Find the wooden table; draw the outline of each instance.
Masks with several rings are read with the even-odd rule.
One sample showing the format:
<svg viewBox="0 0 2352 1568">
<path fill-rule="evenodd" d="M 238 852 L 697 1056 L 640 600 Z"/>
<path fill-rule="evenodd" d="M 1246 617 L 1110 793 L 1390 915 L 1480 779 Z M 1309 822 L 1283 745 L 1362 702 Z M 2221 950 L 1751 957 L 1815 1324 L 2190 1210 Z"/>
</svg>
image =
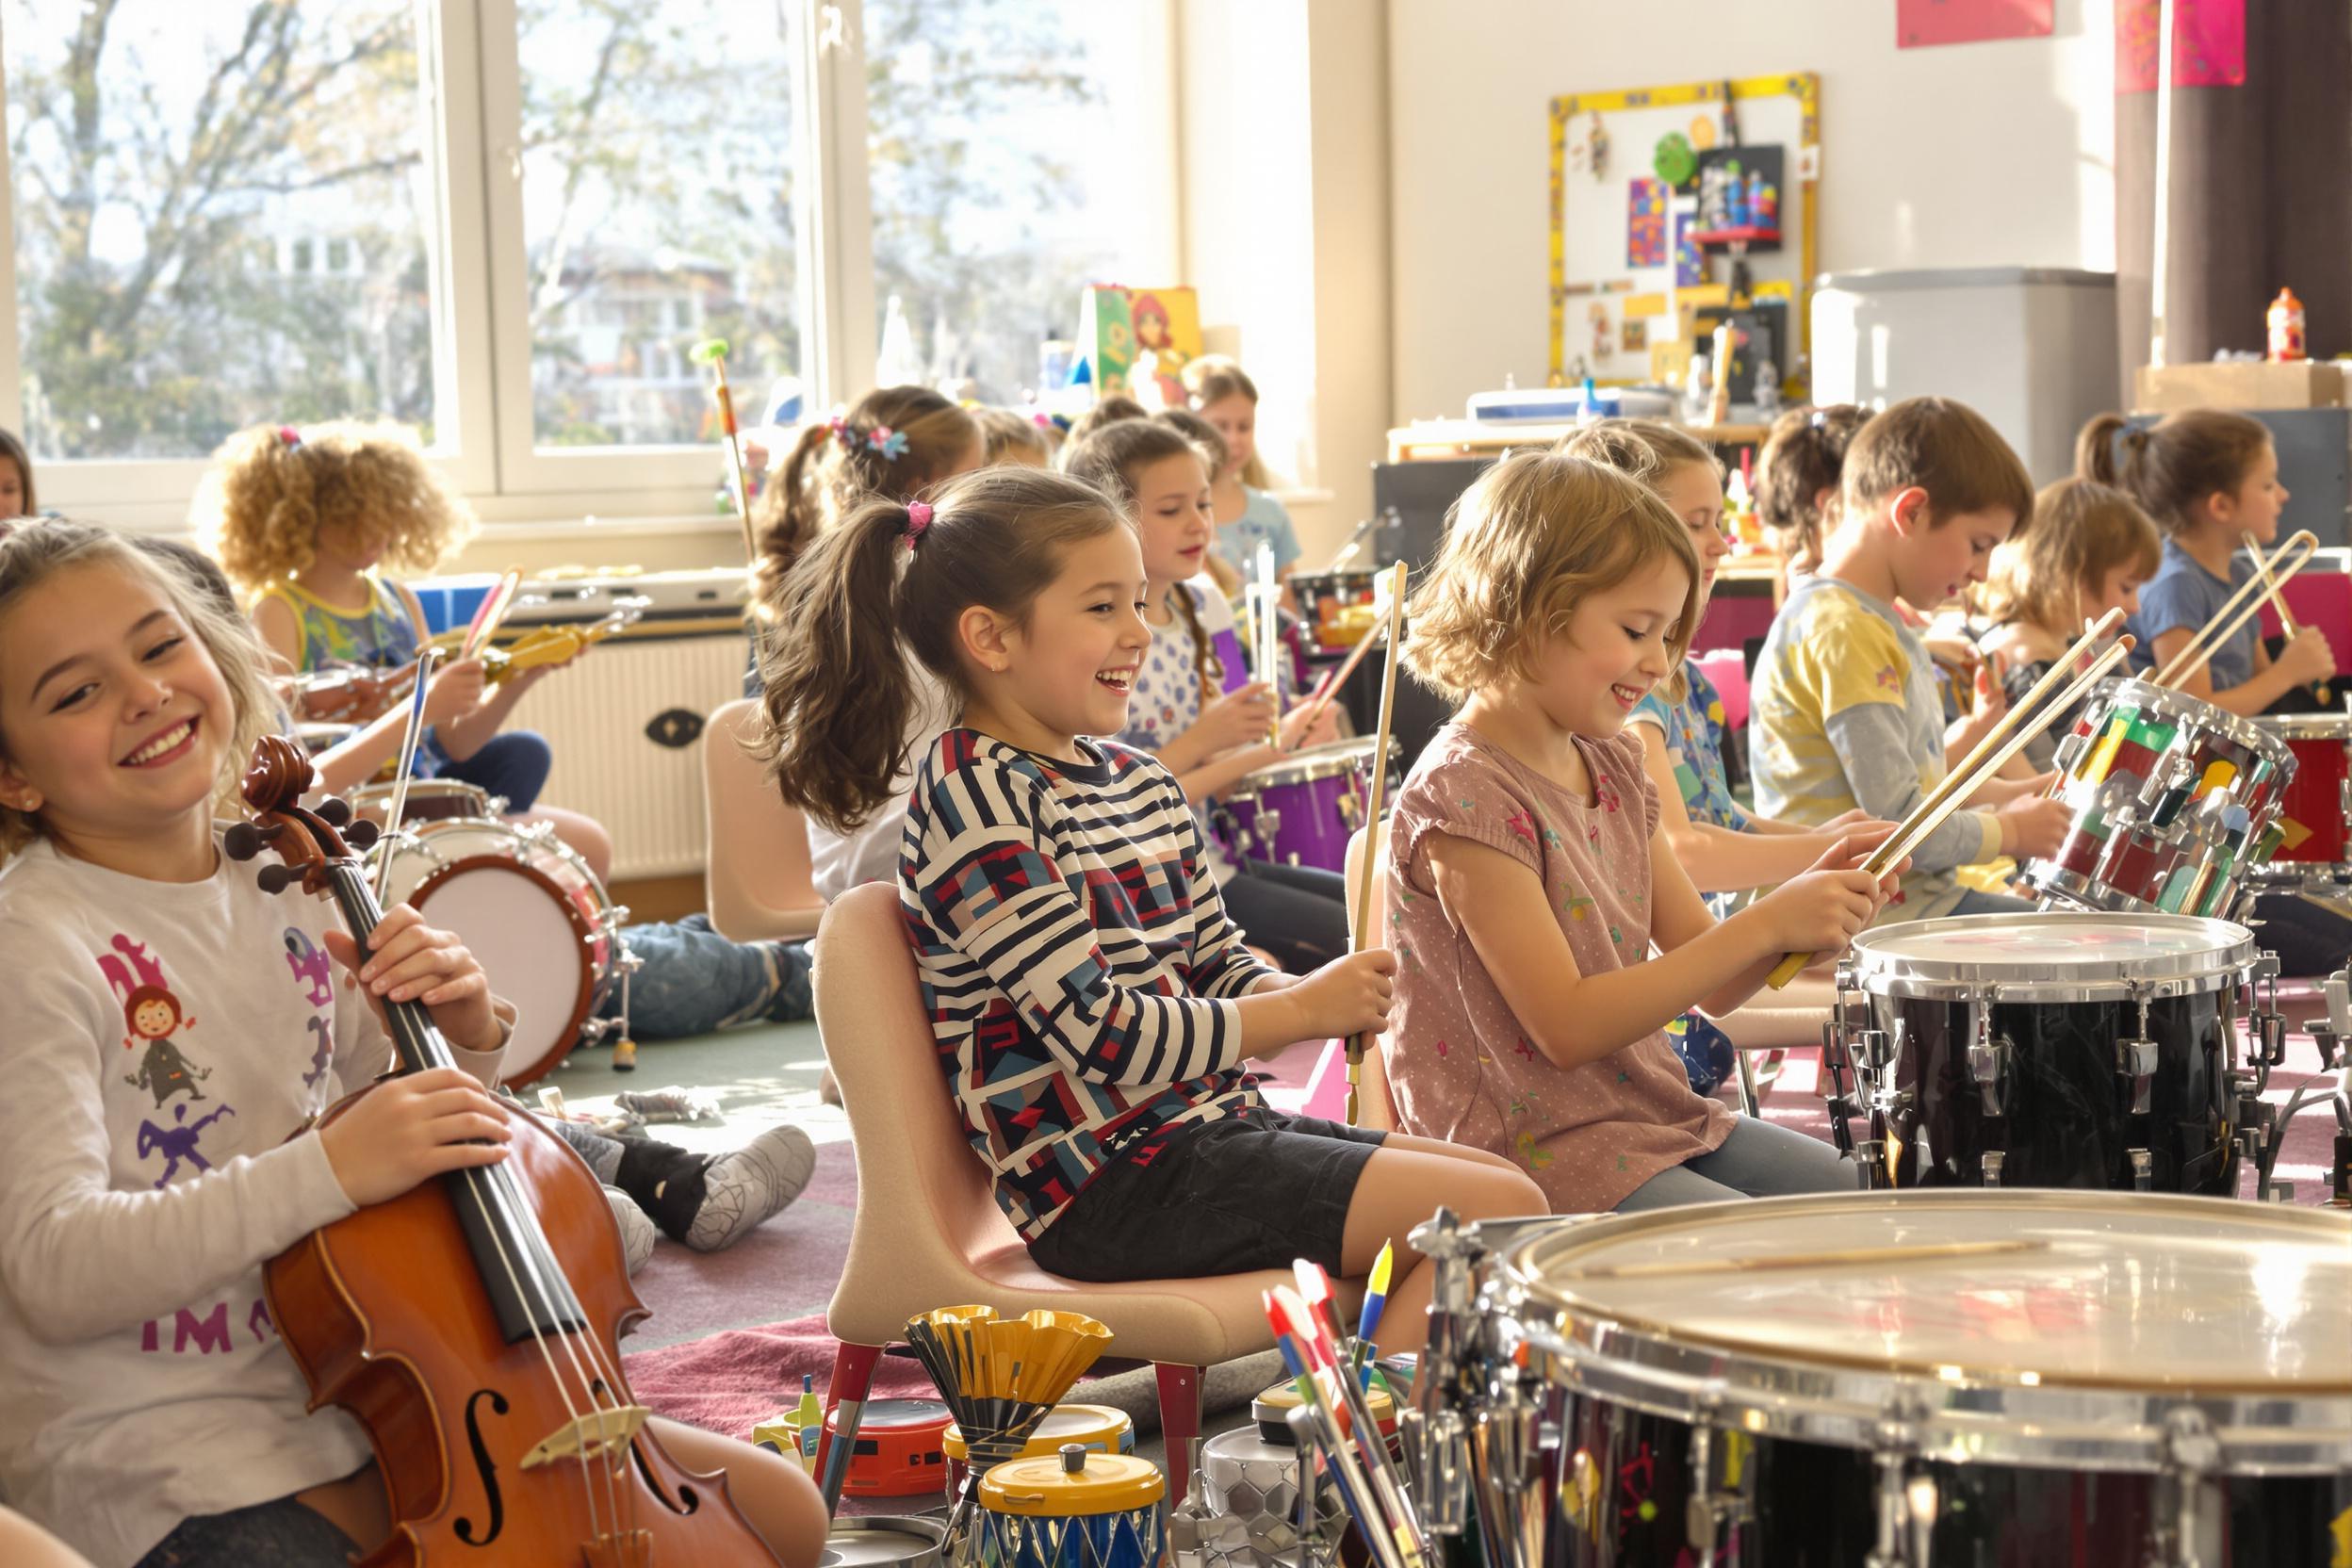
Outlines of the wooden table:
<svg viewBox="0 0 2352 1568">
<path fill-rule="evenodd" d="M 1457 419 L 1421 421 L 1388 432 L 1388 461 L 1404 462 L 1494 455 L 1507 449 L 1549 446 L 1581 428 L 1575 422 L 1503 423 Z M 1715 448 L 1760 447 L 1769 433 L 1769 427 L 1761 424 L 1685 425 L 1675 421 L 1660 421 L 1674 425 Z"/>
</svg>

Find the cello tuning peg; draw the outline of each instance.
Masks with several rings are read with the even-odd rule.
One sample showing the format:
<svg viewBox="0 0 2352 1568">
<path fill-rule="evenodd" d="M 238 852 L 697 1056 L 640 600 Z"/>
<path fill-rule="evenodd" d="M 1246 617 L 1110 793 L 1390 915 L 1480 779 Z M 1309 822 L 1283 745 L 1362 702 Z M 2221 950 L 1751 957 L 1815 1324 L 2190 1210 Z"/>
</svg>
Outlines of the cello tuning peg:
<svg viewBox="0 0 2352 1568">
<path fill-rule="evenodd" d="M 363 853 L 376 843 L 382 835 L 382 830 L 376 823 L 368 819 L 359 819 L 351 822 L 344 833 L 345 840 L 351 847 Z"/>
<path fill-rule="evenodd" d="M 296 869 L 282 863 L 273 863 L 260 870 L 256 880 L 264 892 L 273 894 L 280 893 L 299 879 L 300 874 Z"/>
<path fill-rule="evenodd" d="M 318 809 L 318 815 L 333 826 L 341 829 L 353 819 L 350 804 L 342 798 L 330 796 L 321 802 Z"/>
<path fill-rule="evenodd" d="M 250 822 L 238 822 L 232 825 L 223 835 L 222 851 L 229 858 L 241 862 L 251 859 L 260 852 L 264 841 L 258 828 Z"/>
</svg>

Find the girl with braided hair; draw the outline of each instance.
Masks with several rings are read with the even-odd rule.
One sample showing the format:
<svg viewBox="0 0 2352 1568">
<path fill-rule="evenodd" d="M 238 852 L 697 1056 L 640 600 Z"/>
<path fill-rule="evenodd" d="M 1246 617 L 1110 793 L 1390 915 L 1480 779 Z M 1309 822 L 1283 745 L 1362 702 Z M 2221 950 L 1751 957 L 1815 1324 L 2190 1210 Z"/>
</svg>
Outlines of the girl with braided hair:
<svg viewBox="0 0 2352 1568">
<path fill-rule="evenodd" d="M 972 414 L 937 391 L 918 385 L 897 385 L 871 391 L 841 416 L 807 425 L 760 496 L 757 525 L 762 555 L 759 587 L 764 598 L 825 527 L 865 498 L 877 496 L 904 502 L 917 498 L 950 477 L 982 466 L 988 454 L 981 426 Z"/>
<path fill-rule="evenodd" d="M 1065 453 L 1064 470 L 1106 494 L 1139 530 L 1148 581 L 1145 618 L 1153 638 L 1137 672 L 1120 743 L 1158 755 L 1200 813 L 1235 781 L 1291 751 L 1334 738 L 1334 720 L 1329 708 L 1310 725 L 1309 704 L 1296 704 L 1282 721 L 1279 745 L 1265 741 L 1278 701 L 1273 688 L 1250 678 L 1225 597 L 1201 575 L 1215 529 L 1209 488 L 1216 460 L 1168 422 L 1136 418 L 1102 426 Z M 1236 857 L 1204 831 L 1205 858 L 1236 922 L 1291 972 L 1304 972 L 1347 952 L 1344 881 L 1336 873 Z"/>
</svg>

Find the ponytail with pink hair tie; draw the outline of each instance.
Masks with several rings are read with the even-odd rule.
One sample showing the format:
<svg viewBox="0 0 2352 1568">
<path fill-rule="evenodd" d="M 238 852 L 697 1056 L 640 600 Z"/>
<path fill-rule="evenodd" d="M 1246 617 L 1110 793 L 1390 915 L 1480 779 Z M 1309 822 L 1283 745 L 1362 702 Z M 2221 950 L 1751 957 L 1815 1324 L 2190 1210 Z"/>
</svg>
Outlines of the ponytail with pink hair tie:
<svg viewBox="0 0 2352 1568">
<path fill-rule="evenodd" d="M 913 550 L 918 540 L 930 525 L 935 514 L 933 507 L 927 502 L 917 500 L 908 504 L 906 536 L 909 552 Z"/>
</svg>

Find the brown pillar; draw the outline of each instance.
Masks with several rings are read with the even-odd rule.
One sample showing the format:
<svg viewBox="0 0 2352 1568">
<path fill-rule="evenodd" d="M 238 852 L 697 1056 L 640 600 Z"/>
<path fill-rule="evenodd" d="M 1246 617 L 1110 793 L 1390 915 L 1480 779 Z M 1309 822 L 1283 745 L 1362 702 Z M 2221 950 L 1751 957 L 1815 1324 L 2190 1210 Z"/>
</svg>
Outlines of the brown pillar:
<svg viewBox="0 0 2352 1568">
<path fill-rule="evenodd" d="M 2246 78 L 2243 86 L 2176 89 L 2173 96 L 2167 357 L 2172 364 L 2210 359 L 2218 349 L 2263 350 L 2266 305 L 2281 286 L 2292 287 L 2306 306 L 2309 351 L 2313 359 L 2352 351 L 2352 10 L 2341 0 L 2246 0 Z M 2126 407 L 2132 370 L 2147 362 L 2150 321 L 2156 93 L 2143 90 L 2115 98 L 2118 343 Z M 2179 0 L 2185 12 L 2198 0 Z"/>
</svg>

